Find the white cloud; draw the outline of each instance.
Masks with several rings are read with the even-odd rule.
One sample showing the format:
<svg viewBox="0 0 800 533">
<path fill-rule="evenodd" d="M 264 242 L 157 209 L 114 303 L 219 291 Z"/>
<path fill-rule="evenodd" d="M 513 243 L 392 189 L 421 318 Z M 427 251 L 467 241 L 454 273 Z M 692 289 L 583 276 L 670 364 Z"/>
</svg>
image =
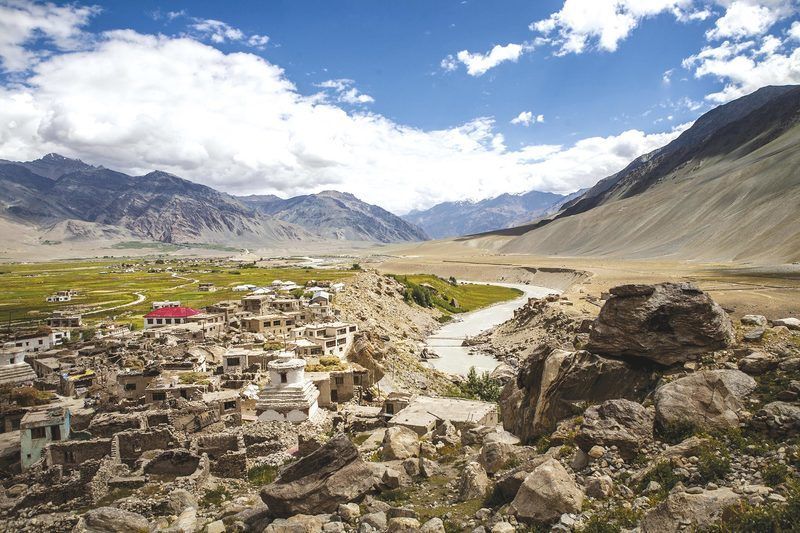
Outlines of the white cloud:
<svg viewBox="0 0 800 533">
<path fill-rule="evenodd" d="M 38 42 L 42 46 L 51 46 L 58 50 L 74 50 L 84 45 L 86 37 L 81 29 L 88 24 L 90 18 L 100 10 L 94 6 L 79 6 L 70 4 L 61 6 L 50 3 L 37 4 L 18 0 L 3 0 L 0 4 L 0 67 L 7 71 L 24 71 L 47 54 L 44 50 L 33 51 L 25 46 Z"/>
<path fill-rule="evenodd" d="M 670 84 L 671 82 L 672 75 L 674 74 L 675 69 L 670 69 L 666 71 L 665 71 L 662 76 L 662 82 L 666 85 Z"/>
<path fill-rule="evenodd" d="M 788 31 L 788 37 L 793 40 L 800 41 L 800 21 L 794 21 Z"/>
<path fill-rule="evenodd" d="M 361 93 L 358 89 L 354 87 L 354 80 L 341 78 L 337 79 L 327 80 L 315 85 L 318 87 L 331 90 L 336 101 L 353 105 L 373 103 L 375 98 L 367 94 Z M 321 100 L 325 100 L 324 95 Z"/>
<path fill-rule="evenodd" d="M 209 40 L 213 43 L 218 44 L 222 44 L 228 42 L 238 42 L 257 49 L 263 49 L 269 41 L 269 37 L 264 35 L 254 34 L 248 35 L 243 31 L 228 24 L 222 21 L 211 19 L 202 19 L 194 18 L 193 23 L 189 25 L 191 32 L 191 36 L 203 40 Z"/>
<path fill-rule="evenodd" d="M 449 55 L 441 61 L 441 67 L 448 72 L 456 69 L 459 62 L 466 66 L 468 74 L 472 76 L 480 76 L 491 69 L 506 61 L 516 62 L 523 53 L 532 50 L 532 46 L 526 43 L 522 44 L 510 43 L 505 45 L 496 45 L 488 52 L 484 54 L 480 53 L 472 53 L 466 50 L 462 50 L 457 53 L 455 57 Z"/>
<path fill-rule="evenodd" d="M 544 115 L 540 114 L 535 116 L 531 111 L 524 111 L 510 121 L 511 124 L 518 125 L 528 126 L 534 123 L 544 123 Z"/>
<path fill-rule="evenodd" d="M 691 0 L 565 0 L 562 9 L 545 19 L 534 22 L 530 25 L 530 29 L 550 38 L 553 45 L 558 47 L 557 56 L 572 53 L 580 54 L 596 42 L 596 46 L 602 50 L 612 52 L 616 50 L 620 42 L 626 39 L 630 33 L 643 19 L 667 12 L 673 13 L 679 19 L 689 19 L 703 16 L 697 12 L 685 14 L 684 9 L 691 5 Z"/>
<path fill-rule="evenodd" d="M 705 96 L 707 100 L 716 103 L 724 103 L 747 94 L 767 85 L 800 84 L 800 48 L 790 45 L 791 37 L 782 42 L 773 36 L 767 35 L 758 43 L 754 40 L 739 42 L 726 41 L 717 46 L 707 47 L 683 61 L 683 67 L 693 71 L 696 78 L 712 77 L 726 83 L 722 90 Z"/>
<path fill-rule="evenodd" d="M 734 0 L 727 8 L 725 14 L 715 21 L 715 27 L 706 33 L 708 39 L 713 40 L 732 38 L 736 39 L 763 34 L 780 18 L 779 10 L 745 0 Z"/>
</svg>

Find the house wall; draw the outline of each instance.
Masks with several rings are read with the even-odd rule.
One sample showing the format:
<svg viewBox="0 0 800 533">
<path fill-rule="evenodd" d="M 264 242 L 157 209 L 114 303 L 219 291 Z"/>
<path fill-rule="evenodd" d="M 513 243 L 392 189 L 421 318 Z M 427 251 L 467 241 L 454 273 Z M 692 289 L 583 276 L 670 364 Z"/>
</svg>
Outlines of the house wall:
<svg viewBox="0 0 800 533">
<path fill-rule="evenodd" d="M 45 448 L 49 443 L 54 441 L 53 436 L 53 426 L 57 426 L 62 440 L 66 440 L 69 438 L 70 424 L 70 414 L 67 409 L 64 418 L 57 423 L 44 425 L 44 424 L 21 428 L 20 440 L 21 467 L 24 471 L 42 458 Z M 33 429 L 39 427 L 44 427 L 45 436 L 40 438 L 34 438 L 32 434 Z"/>
</svg>

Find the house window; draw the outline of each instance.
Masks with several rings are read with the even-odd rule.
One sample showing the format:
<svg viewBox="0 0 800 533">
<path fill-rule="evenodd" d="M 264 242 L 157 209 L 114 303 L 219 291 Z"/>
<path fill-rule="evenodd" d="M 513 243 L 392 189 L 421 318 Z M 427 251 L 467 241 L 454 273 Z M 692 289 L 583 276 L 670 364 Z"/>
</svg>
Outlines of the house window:
<svg viewBox="0 0 800 533">
<path fill-rule="evenodd" d="M 153 324 L 153 320 L 152 318 L 148 318 L 147 320 L 147 324 L 151 325 Z"/>
<path fill-rule="evenodd" d="M 359 375 L 354 375 L 354 385 L 360 386 L 362 383 L 362 377 Z"/>
<path fill-rule="evenodd" d="M 160 324 L 159 325 L 163 323 L 163 320 L 161 319 L 156 319 L 156 324 Z"/>
<path fill-rule="evenodd" d="M 166 400 L 166 393 L 164 392 L 154 392 L 153 391 L 152 396 L 153 401 L 162 401 Z"/>
<path fill-rule="evenodd" d="M 394 405 L 390 403 L 387 403 L 385 406 L 385 413 L 391 415 L 395 414 L 394 413 Z"/>
<path fill-rule="evenodd" d="M 234 358 L 228 358 L 227 362 L 228 366 L 240 366 L 240 361 L 238 357 Z"/>
<path fill-rule="evenodd" d="M 135 391 L 137 388 L 136 383 L 126 383 L 124 387 L 124 390 L 127 391 Z"/>
<path fill-rule="evenodd" d="M 236 402 L 237 401 L 233 400 L 231 401 L 227 401 L 223 403 L 223 406 L 224 410 L 231 410 L 236 408 Z"/>
<path fill-rule="evenodd" d="M 281 383 L 288 383 L 288 378 L 286 373 L 284 372 L 282 373 L 280 373 L 280 379 Z"/>
<path fill-rule="evenodd" d="M 75 463 L 75 458 L 74 451 L 70 450 L 66 450 L 65 452 L 64 450 L 64 462 L 69 463 Z"/>
<path fill-rule="evenodd" d="M 330 393 L 331 397 L 331 402 L 338 402 L 338 392 L 336 389 L 332 389 Z"/>
<path fill-rule="evenodd" d="M 41 439 L 46 437 L 45 428 L 43 427 L 33 427 L 35 428 L 31 428 L 31 438 L 34 439 Z"/>
<path fill-rule="evenodd" d="M 54 425 L 50 427 L 52 440 L 56 441 L 57 440 L 61 440 L 61 433 L 60 428 L 58 425 Z"/>
<path fill-rule="evenodd" d="M 344 383 L 344 377 L 342 376 L 336 376 L 335 379 L 335 383 L 337 386 L 345 384 Z"/>
</svg>

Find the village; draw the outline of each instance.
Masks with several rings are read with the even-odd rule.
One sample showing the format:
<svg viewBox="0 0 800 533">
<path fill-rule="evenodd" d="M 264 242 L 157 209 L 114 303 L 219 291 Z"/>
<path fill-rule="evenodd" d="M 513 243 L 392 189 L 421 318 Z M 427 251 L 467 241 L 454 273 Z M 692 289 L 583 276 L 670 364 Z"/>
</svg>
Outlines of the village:
<svg viewBox="0 0 800 533">
<path fill-rule="evenodd" d="M 198 498 L 220 484 L 210 480 L 238 481 L 267 474 L 271 480 L 281 465 L 308 454 L 336 432 L 362 433 L 374 451 L 376 438 L 365 433 L 397 426 L 421 436 L 442 425 L 496 426 L 499 419 L 497 404 L 466 399 L 432 397 L 401 390 L 381 390 L 382 367 L 372 345 L 383 340 L 342 318 L 336 303 L 347 283 L 312 279 L 303 285 L 277 279 L 267 285 L 237 284 L 232 289 L 239 299 L 220 300 L 197 310 L 176 300 L 152 301 L 139 326 L 95 319 L 90 329 L 79 312 L 67 306 L 80 291 L 67 288 L 42 298 L 63 305 L 38 326 L 20 327 L 7 332 L 0 351 L 0 473 L 13 481 L 0 499 L 0 511 L 4 516 L 92 506 L 138 491 L 187 491 Z M 216 293 L 214 283 L 198 282 L 197 292 Z M 401 294 L 391 295 L 406 307 Z M 397 488 L 398 479 L 388 481 Z"/>
</svg>

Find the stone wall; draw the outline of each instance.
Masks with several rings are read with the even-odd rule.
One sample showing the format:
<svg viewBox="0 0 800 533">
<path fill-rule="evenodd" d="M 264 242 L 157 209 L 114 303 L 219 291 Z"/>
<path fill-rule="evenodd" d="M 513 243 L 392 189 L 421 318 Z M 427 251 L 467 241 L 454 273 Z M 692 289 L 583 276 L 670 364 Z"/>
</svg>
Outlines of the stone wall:
<svg viewBox="0 0 800 533">
<path fill-rule="evenodd" d="M 224 454 L 217 459 L 211 462 L 210 472 L 217 477 L 232 478 L 245 478 L 247 471 L 247 455 L 245 450 L 240 451 L 230 451 Z"/>
<path fill-rule="evenodd" d="M 182 444 L 170 428 L 163 426 L 145 430 L 129 431 L 121 432 L 115 436 L 116 444 L 119 455 L 119 460 L 124 463 L 131 465 L 137 461 L 144 452 L 152 450 L 166 450 L 180 446 Z"/>
<path fill-rule="evenodd" d="M 112 445 L 110 438 L 100 438 L 84 441 L 74 441 L 54 442 L 48 445 L 46 453 L 46 458 L 48 466 L 59 464 L 72 467 L 78 466 L 86 461 L 94 459 L 100 459 L 110 454 Z"/>
<path fill-rule="evenodd" d="M 218 458 L 227 452 L 232 451 L 237 451 L 243 446 L 243 442 L 240 443 L 240 438 L 237 434 L 219 433 L 220 434 L 202 435 L 195 437 L 193 449 L 199 454 L 206 453 L 212 460 Z"/>
</svg>

